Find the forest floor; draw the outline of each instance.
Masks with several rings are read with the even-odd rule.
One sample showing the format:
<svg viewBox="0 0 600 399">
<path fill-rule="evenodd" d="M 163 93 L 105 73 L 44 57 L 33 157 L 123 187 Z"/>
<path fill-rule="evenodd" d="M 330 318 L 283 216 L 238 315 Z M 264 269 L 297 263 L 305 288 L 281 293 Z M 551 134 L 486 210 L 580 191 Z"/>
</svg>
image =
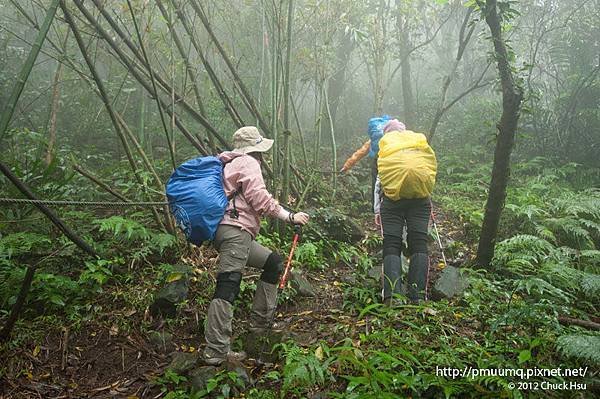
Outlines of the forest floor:
<svg viewBox="0 0 600 399">
<path fill-rule="evenodd" d="M 87 397 L 100 398 L 109 397 L 158 398 L 166 394 L 157 380 L 169 366 L 173 351 L 196 352 L 203 348 L 202 323 L 210 293 L 202 290 L 201 284 L 191 284 L 189 297 L 202 296 L 207 300 L 191 302 L 179 309 L 178 321 L 150 321 L 149 312 L 136 311 L 128 301 L 110 299 L 123 297 L 110 292 L 111 289 L 122 291 L 123 287 L 106 287 L 106 291 L 98 296 L 95 305 L 100 305 L 103 310 L 96 319 L 83 321 L 73 327 L 53 328 L 47 332 L 41 343 L 26 342 L 4 354 L 7 364 L 7 371 L 2 381 L 0 398 L 72 398 Z M 295 298 L 278 306 L 276 323 L 301 346 L 309 346 L 321 340 L 331 345 L 346 337 L 349 328 L 353 337 L 357 331 L 369 334 L 369 317 L 359 319 L 343 308 L 345 282 L 355 283 L 353 276 L 356 271 L 340 262 L 336 267 L 327 267 L 321 272 L 304 272 L 315 289 L 317 296 L 310 298 Z M 462 239 L 462 230 L 439 209 L 435 209 L 436 220 L 443 242 Z M 443 266 L 442 256 L 436 241 L 432 241 L 430 246 L 431 256 L 429 280 L 429 293 Z M 243 365 L 253 381 L 258 381 L 261 375 L 275 369 L 281 369 L 281 364 L 263 364 L 250 359 Z M 167 331 L 174 336 L 169 348 L 161 348 L 153 344 L 144 326 L 150 326 L 152 330 Z M 241 336 L 247 327 L 246 312 L 237 308 L 234 322 L 235 336 Z M 215 259 L 213 254 L 201 258 L 197 273 L 204 273 L 212 269 Z M 453 259 L 448 262 L 458 265 L 462 260 Z M 371 224 L 365 227 L 375 233 L 375 227 Z M 462 259 L 470 258 L 470 253 L 463 253 Z M 277 382 L 273 382 L 269 389 L 276 389 Z"/>
</svg>

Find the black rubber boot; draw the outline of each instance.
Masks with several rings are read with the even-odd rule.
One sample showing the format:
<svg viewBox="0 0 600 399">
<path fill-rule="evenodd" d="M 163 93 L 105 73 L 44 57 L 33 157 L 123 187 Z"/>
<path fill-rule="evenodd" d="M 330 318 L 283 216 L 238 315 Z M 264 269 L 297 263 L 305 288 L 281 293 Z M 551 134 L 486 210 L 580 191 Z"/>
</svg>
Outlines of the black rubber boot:
<svg viewBox="0 0 600 399">
<path fill-rule="evenodd" d="M 384 303 L 391 304 L 390 298 L 394 295 L 392 294 L 401 293 L 402 284 L 401 277 L 401 258 L 397 255 L 385 255 L 384 260 L 383 293 Z"/>
<path fill-rule="evenodd" d="M 416 253 L 411 256 L 409 265 L 408 278 L 408 298 L 413 302 L 417 302 L 426 299 L 426 289 L 429 264 L 429 256 L 425 253 Z"/>
</svg>

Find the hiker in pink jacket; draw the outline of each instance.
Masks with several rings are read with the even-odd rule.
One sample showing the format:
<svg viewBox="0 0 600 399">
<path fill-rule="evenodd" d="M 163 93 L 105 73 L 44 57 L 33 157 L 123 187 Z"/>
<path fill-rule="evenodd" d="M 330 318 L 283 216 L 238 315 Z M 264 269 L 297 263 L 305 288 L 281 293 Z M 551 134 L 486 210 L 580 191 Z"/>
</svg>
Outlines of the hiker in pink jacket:
<svg viewBox="0 0 600 399">
<path fill-rule="evenodd" d="M 277 284 L 283 268 L 283 257 L 254 241 L 260 229 L 260 218 L 265 215 L 291 223 L 305 225 L 310 217 L 304 212 L 295 213 L 285 210 L 266 189 L 261 170 L 262 153 L 270 150 L 274 141 L 262 137 L 256 127 L 247 126 L 239 129 L 233 135 L 234 150 L 218 155 L 224 164 L 224 187 L 227 197 L 231 198 L 225 216 L 219 226 L 213 243 L 220 253 L 215 294 L 209 306 L 205 331 L 206 345 L 203 355 L 205 363 L 216 366 L 226 360 L 243 360 L 246 354 L 231 351 L 230 346 L 232 332 L 233 304 L 239 292 L 243 269 L 246 265 L 263 270 L 255 292 L 250 319 L 250 328 L 256 332 L 266 331 L 272 322 L 277 302 Z"/>
</svg>

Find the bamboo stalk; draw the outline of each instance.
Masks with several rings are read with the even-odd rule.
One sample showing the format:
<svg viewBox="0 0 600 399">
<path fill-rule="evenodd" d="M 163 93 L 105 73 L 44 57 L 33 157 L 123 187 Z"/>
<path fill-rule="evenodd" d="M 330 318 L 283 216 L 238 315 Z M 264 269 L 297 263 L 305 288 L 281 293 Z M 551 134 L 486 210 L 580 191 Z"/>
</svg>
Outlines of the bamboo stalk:
<svg viewBox="0 0 600 399">
<path fill-rule="evenodd" d="M 182 10 L 182 7 L 174 0 L 171 1 L 175 7 L 176 13 L 185 30 L 189 38 L 209 76 L 213 85 L 217 92 L 217 94 L 225 106 L 235 125 L 239 127 L 246 125 L 235 107 L 232 100 L 230 99 L 213 69 L 205 56 L 202 48 L 197 40 L 193 30 L 190 24 Z"/>
<path fill-rule="evenodd" d="M 52 86 L 53 87 L 51 105 L 49 126 L 48 129 L 48 142 L 46 150 L 45 161 L 46 165 L 50 165 L 52 163 L 56 139 L 57 121 L 57 116 L 59 107 L 60 91 L 60 83 L 63 67 L 63 62 L 58 62 L 53 81 Z M 63 47 L 66 48 L 69 35 L 69 31 L 67 31 L 63 43 Z"/>
<path fill-rule="evenodd" d="M 0 333 L 0 342 L 6 342 L 10 336 L 13 328 L 22 310 L 26 298 L 31 286 L 35 271 L 35 266 L 28 266 L 16 300 L 11 310 L 10 315 Z"/>
<path fill-rule="evenodd" d="M 0 118 L 0 143 L 7 130 L 18 101 L 35 63 L 56 13 L 59 4 L 59 0 L 53 0 L 50 4 L 43 23 L 39 31 L 35 41 L 21 70 L 18 78 Z"/>
<path fill-rule="evenodd" d="M 332 201 L 335 197 L 337 186 L 337 153 L 336 140 L 334 126 L 331 116 L 331 112 L 329 104 L 328 93 L 327 95 L 328 90 L 324 90 L 325 94 L 325 107 L 327 112 L 327 116 L 329 120 L 331 142 L 332 146 L 332 176 L 333 182 Z"/>
<path fill-rule="evenodd" d="M 140 84 L 144 87 L 146 91 L 152 95 L 153 92 L 151 84 L 140 74 L 141 67 L 135 64 L 131 57 L 127 56 L 116 44 L 106 30 L 101 27 L 91 13 L 78 1 L 74 1 L 75 5 L 77 6 L 88 21 L 113 50 L 120 60 L 124 63 L 128 70 Z M 177 117 L 175 121 L 177 126 L 182 133 L 195 148 L 203 154 L 209 154 L 206 149 L 190 132 L 185 129 Z M 205 118 L 195 112 L 188 103 L 190 115 L 208 129 L 221 142 L 227 147 L 227 143 L 216 131 Z M 161 98 L 160 103 L 164 110 L 170 115 L 175 111 L 170 109 Z M 185 102 L 181 97 L 176 97 L 176 101 L 181 104 L 185 104 Z M 157 79 L 161 85 L 160 76 L 156 75 Z"/>
<path fill-rule="evenodd" d="M 305 169 L 308 165 L 308 159 L 305 140 L 304 138 L 304 134 L 298 117 L 297 110 L 296 106 L 293 99 L 293 95 L 292 97 L 291 95 L 290 100 L 297 128 L 299 133 L 299 136 L 302 152 Z"/>
<path fill-rule="evenodd" d="M 175 152 L 172 139 L 169 134 L 164 115 L 163 110 L 159 101 L 158 92 L 155 81 L 154 73 L 151 67 L 139 29 L 130 0 L 127 0 L 127 3 L 133 23 L 144 60 L 148 70 L 148 73 L 152 86 L 153 93 L 156 101 L 162 126 L 166 137 L 169 149 L 169 153 L 171 158 L 173 169 L 177 167 L 175 156 Z"/>
<path fill-rule="evenodd" d="M 152 94 L 151 86 L 140 74 L 137 70 L 141 68 L 117 46 L 111 35 L 101 26 L 93 15 L 85 8 L 80 0 L 74 0 L 75 4 L 93 27 L 100 34 L 128 68 L 132 74 L 145 88 L 148 92 Z M 182 107 L 190 116 L 204 127 L 225 147 L 230 147 L 227 142 L 210 123 L 209 121 L 200 114 L 181 96 L 175 92 L 175 102 Z M 92 0 L 111 27 L 129 48 L 137 59 L 144 64 L 143 57 L 129 38 L 122 30 L 98 0 Z M 155 78 L 164 92 L 168 94 L 172 93 L 172 87 L 161 76 L 154 71 Z M 205 149 L 198 146 L 193 136 L 187 134 L 182 131 L 194 146 L 201 151 L 205 151 Z M 169 114 L 174 111 L 165 106 L 164 102 L 161 101 L 162 106 Z M 144 65 L 145 70 L 149 67 Z"/>
<path fill-rule="evenodd" d="M 286 45 L 286 55 L 283 78 L 283 123 L 284 127 L 283 170 L 283 177 L 282 198 L 284 203 L 288 203 L 290 180 L 290 149 L 289 142 L 291 133 L 290 126 L 290 77 L 291 50 L 292 40 L 293 14 L 294 6 L 293 0 L 288 0 L 287 28 Z"/>
<path fill-rule="evenodd" d="M 269 127 L 264 120 L 257 107 L 253 97 L 237 71 L 231 60 L 213 31 L 201 5 L 198 1 L 192 0 L 190 3 L 192 7 L 200 18 L 201 22 L 228 68 L 236 84 L 240 89 L 243 95 L 244 101 L 250 111 L 256 118 L 259 122 L 259 126 L 264 130 L 267 136 L 270 136 L 274 133 L 269 131 Z"/>
<path fill-rule="evenodd" d="M 106 183 L 102 181 L 90 172 L 84 169 L 79 165 L 73 163 L 72 168 L 83 176 L 87 178 L 99 186 L 118 199 L 124 202 L 131 202 L 130 200 L 112 188 Z"/>
<path fill-rule="evenodd" d="M 74 232 L 67 226 L 64 223 L 53 211 L 43 204 L 37 203 L 34 206 L 37 208 L 48 217 L 53 224 L 70 240 L 81 249 L 88 254 L 94 257 L 99 257 L 95 250 Z M 13 174 L 7 166 L 0 162 L 0 170 L 17 188 L 23 195 L 29 199 L 36 200 L 38 199 L 32 191 L 18 177 Z"/>
<path fill-rule="evenodd" d="M 190 79 L 197 105 L 201 115 L 207 117 L 199 87 L 200 87 L 190 59 L 177 32 L 174 28 L 173 22 L 166 10 L 161 0 L 156 0 L 156 3 L 163 16 L 167 22 L 168 27 L 174 42 L 177 48 L 181 58 L 184 62 L 187 75 Z M 214 142 L 214 138 L 207 130 L 206 134 L 208 139 L 209 146 L 214 153 L 217 153 L 218 151 Z"/>
<path fill-rule="evenodd" d="M 117 118 L 123 130 L 134 145 L 144 164 L 153 177 L 157 188 L 162 194 L 166 202 L 165 187 L 163 183 L 139 142 L 137 140 L 122 116 L 118 113 L 116 113 Z M 163 206 L 163 212 L 164 218 L 169 232 L 174 233 L 175 231 L 175 225 L 167 206 Z"/>
<path fill-rule="evenodd" d="M 85 45 L 77 27 L 70 13 L 63 0 L 60 0 L 60 5 L 63 11 L 65 18 L 73 33 L 81 53 L 89 69 L 103 103 L 108 113 L 114 128 L 122 144 L 135 177 L 139 184 L 145 189 L 145 185 L 139 173 L 127 141 L 118 121 L 116 114 L 113 109 L 103 84 L 89 55 L 86 50 Z M 165 228 L 155 208 L 151 208 L 156 221 L 160 226 Z"/>
</svg>

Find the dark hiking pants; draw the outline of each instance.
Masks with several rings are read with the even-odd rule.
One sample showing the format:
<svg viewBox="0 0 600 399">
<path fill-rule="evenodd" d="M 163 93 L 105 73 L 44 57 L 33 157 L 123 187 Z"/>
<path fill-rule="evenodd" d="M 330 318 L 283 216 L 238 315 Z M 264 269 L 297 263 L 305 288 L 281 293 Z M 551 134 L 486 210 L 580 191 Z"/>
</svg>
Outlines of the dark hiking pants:
<svg viewBox="0 0 600 399">
<path fill-rule="evenodd" d="M 408 251 L 410 258 L 407 280 L 408 284 L 408 298 L 412 301 L 417 301 L 421 299 L 426 299 L 426 290 L 429 262 L 427 242 L 428 242 L 428 228 L 431 209 L 430 198 L 418 199 L 403 199 L 394 201 L 384 197 L 381 207 L 381 217 L 384 240 L 383 244 L 384 272 L 383 296 L 384 300 L 390 298 L 393 294 L 401 292 L 401 255 L 403 247 L 403 228 L 407 226 L 407 235 Z"/>
</svg>

